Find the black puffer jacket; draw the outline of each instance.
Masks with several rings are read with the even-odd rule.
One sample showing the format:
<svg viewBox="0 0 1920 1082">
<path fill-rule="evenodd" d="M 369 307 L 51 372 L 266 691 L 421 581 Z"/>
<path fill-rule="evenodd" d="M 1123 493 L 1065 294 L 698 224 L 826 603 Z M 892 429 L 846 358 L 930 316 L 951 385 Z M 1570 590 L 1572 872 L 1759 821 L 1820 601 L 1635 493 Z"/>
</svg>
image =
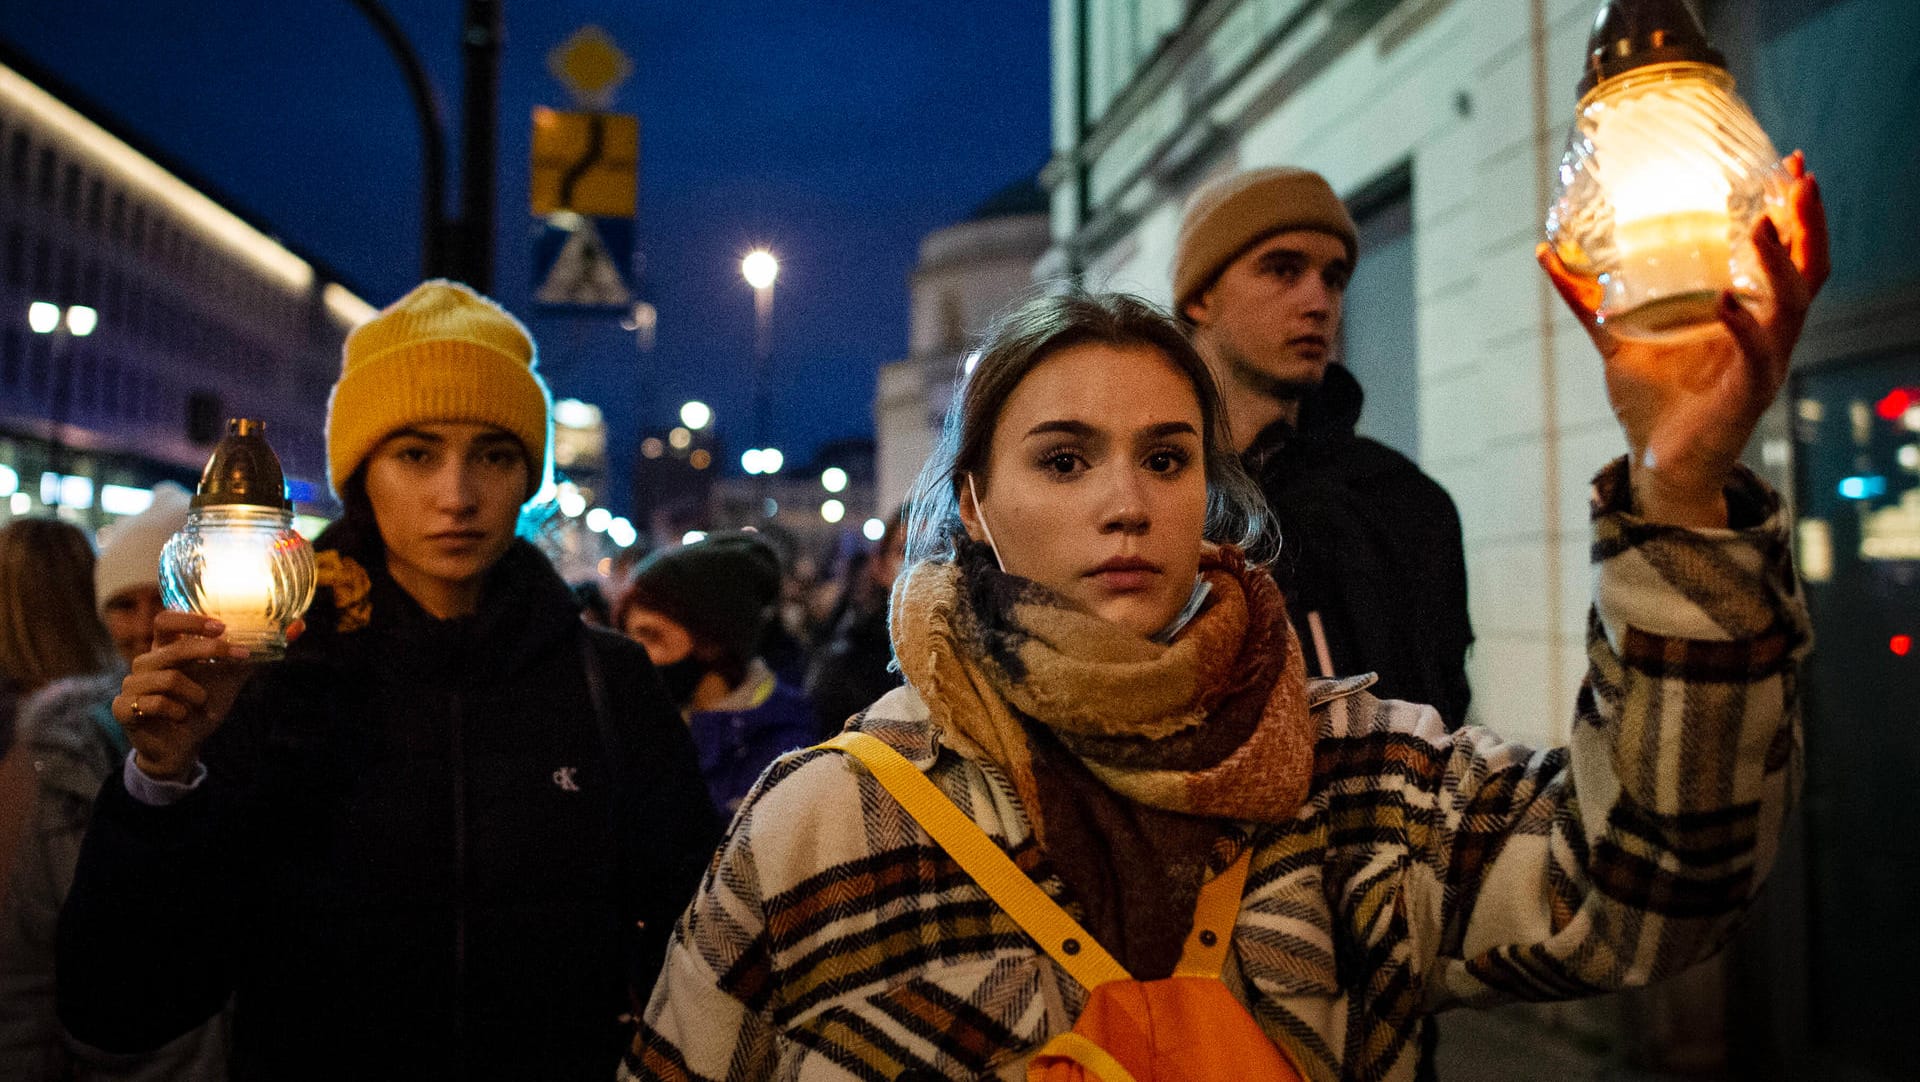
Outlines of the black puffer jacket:
<svg viewBox="0 0 1920 1082">
<path fill-rule="evenodd" d="M 114 1051 L 149 1048 L 201 1022 L 233 995 L 235 1079 L 370 1078 L 609 1079 L 629 1031 L 620 1017 L 651 988 L 673 922 L 694 890 L 719 834 L 687 733 L 638 646 L 583 626 L 564 584 L 539 552 L 518 542 L 491 574 L 477 616 L 434 620 L 374 565 L 370 625 L 341 634 L 330 604 L 318 604 L 286 661 L 262 668 L 202 754 L 210 776 L 189 798 L 162 808 L 134 802 L 116 775 L 104 787 L 59 928 L 60 1017 L 79 1039 Z M 611 741 L 604 740 L 587 678 L 589 648 L 602 678 Z"/>
<path fill-rule="evenodd" d="M 1378 672 L 1375 695 L 1435 705 L 1451 728 L 1463 722 L 1471 697 L 1464 662 L 1473 638 L 1467 606 L 1467 588 L 1460 519 L 1448 493 L 1403 455 L 1354 431 L 1364 402 L 1360 386 L 1344 366 L 1330 366 L 1321 388 L 1304 401 L 1297 429 L 1279 422 L 1262 431 L 1244 457 L 1282 528 L 1282 550 L 1274 572 L 1288 598 L 1290 614 L 1311 671 L 1320 671 L 1309 614 L 1317 613 L 1334 669 L 1328 676 Z"/>
</svg>

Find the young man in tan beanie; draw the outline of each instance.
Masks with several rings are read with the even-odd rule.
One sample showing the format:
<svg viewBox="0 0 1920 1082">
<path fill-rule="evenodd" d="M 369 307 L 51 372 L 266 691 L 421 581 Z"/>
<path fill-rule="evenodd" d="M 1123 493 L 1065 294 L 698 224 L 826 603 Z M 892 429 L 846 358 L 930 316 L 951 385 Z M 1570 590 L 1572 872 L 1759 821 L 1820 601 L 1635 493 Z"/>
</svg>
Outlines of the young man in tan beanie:
<svg viewBox="0 0 1920 1082">
<path fill-rule="evenodd" d="M 1354 432 L 1364 398 L 1356 380 L 1336 359 L 1345 290 L 1357 261 L 1357 228 L 1325 178 L 1301 168 L 1276 167 L 1234 173 L 1209 183 L 1191 197 L 1181 226 L 1173 275 L 1176 311 L 1220 382 L 1235 445 L 1262 488 L 1281 528 L 1283 549 L 1276 573 L 1289 599 L 1290 614 L 1312 668 L 1325 676 L 1377 672 L 1379 696 L 1434 704 L 1451 727 L 1463 721 L 1470 698 L 1464 659 L 1472 638 L 1466 603 L 1466 577 L 1459 517 L 1447 493 L 1402 455 Z"/>
<path fill-rule="evenodd" d="M 60 1018 L 78 1039 L 117 1052 L 154 1047 L 234 1001 L 233 1078 L 607 1079 L 630 1035 L 621 1018 L 652 985 L 672 922 L 692 894 L 720 831 L 686 729 L 639 646 L 581 621 L 567 584 L 514 526 L 546 475 L 551 403 L 525 329 L 499 306 L 456 282 L 426 282 L 349 335 L 326 422 L 330 475 L 346 513 L 315 541 L 326 584 L 283 662 L 237 668 L 215 623 L 190 613 L 161 613 L 155 648 L 138 658 L 113 703 L 134 752 L 104 788 L 60 928 Z"/>
</svg>

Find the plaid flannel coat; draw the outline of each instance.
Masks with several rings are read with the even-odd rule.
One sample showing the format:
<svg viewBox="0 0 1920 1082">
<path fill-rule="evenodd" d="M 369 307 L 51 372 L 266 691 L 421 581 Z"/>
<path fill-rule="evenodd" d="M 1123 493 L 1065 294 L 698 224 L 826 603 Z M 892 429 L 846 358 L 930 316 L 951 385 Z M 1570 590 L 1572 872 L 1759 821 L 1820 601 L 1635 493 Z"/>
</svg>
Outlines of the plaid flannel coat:
<svg viewBox="0 0 1920 1082">
<path fill-rule="evenodd" d="M 1776 498 L 1748 474 L 1730 496 L 1737 528 L 1698 531 L 1649 524 L 1624 512 L 1624 466 L 1618 461 L 1596 479 L 1589 659 L 1568 745 L 1535 752 L 1473 725 L 1449 734 L 1431 707 L 1374 699 L 1364 678 L 1314 682 L 1309 695 L 1318 730 L 1311 795 L 1289 824 L 1234 827 L 1213 857 L 1217 870 L 1248 844 L 1255 850 L 1225 980 L 1310 1080 L 1412 1079 L 1424 1015 L 1449 1006 L 1570 997 L 1644 983 L 1681 970 L 1721 946 L 1768 871 L 1801 768 L 1795 666 L 1810 641 Z M 747 800 L 678 929 L 620 1078 L 786 1080 L 1019 1077 L 1034 1049 L 1073 1025 L 1086 997 L 861 768 L 839 752 L 801 750 L 776 761 Z M 902 751 L 1054 897 L 1074 911 L 1004 774 L 945 745 L 911 687 L 883 697 L 856 722 Z"/>
</svg>

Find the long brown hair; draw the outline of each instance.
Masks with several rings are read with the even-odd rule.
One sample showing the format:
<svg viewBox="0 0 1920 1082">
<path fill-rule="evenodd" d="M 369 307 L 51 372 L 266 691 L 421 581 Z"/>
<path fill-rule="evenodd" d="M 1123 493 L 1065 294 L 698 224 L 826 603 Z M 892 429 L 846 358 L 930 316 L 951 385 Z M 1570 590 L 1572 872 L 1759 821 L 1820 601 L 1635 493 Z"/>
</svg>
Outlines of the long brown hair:
<svg viewBox="0 0 1920 1082">
<path fill-rule="evenodd" d="M 96 609 L 93 581 L 95 554 L 84 533 L 72 525 L 52 519 L 32 518 L 13 522 L 0 531 L 0 672 L 21 692 L 32 692 L 60 678 L 104 671 L 115 663 L 116 652 Z"/>
<path fill-rule="evenodd" d="M 1068 348 L 1086 343 L 1151 347 L 1165 356 L 1190 381 L 1202 414 L 1202 446 L 1208 498 L 1204 535 L 1210 540 L 1238 545 L 1256 562 L 1270 558 L 1275 542 L 1263 496 L 1233 453 L 1220 394 L 1208 366 L 1172 319 L 1144 299 L 1123 294 L 1062 294 L 1032 298 L 999 318 L 949 407 L 942 436 L 909 492 L 907 564 L 949 557 L 964 531 L 959 512 L 959 487 L 969 473 L 986 481 L 985 464 L 1001 411 L 1021 381 L 1042 362 Z"/>
</svg>

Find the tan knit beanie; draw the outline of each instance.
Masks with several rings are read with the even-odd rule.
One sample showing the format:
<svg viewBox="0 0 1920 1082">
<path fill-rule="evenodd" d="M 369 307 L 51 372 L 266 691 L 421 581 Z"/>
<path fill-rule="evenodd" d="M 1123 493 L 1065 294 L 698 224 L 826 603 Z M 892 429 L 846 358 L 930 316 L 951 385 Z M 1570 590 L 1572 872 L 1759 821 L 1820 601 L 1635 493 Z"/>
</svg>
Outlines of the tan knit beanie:
<svg viewBox="0 0 1920 1082">
<path fill-rule="evenodd" d="M 535 371 L 535 347 L 524 325 L 493 302 L 458 282 L 426 281 L 349 334 L 343 346 L 343 370 L 330 398 L 326 427 L 330 485 L 336 493 L 378 444 L 396 429 L 422 422 L 466 422 L 491 424 L 515 435 L 524 446 L 530 464 L 529 496 L 539 490 L 547 475 L 551 401 L 547 387 Z"/>
<path fill-rule="evenodd" d="M 1305 229 L 1329 233 L 1344 241 L 1350 261 L 1357 258 L 1357 232 L 1351 216 L 1328 182 L 1316 172 L 1292 167 L 1273 167 L 1229 174 L 1202 187 L 1189 200 L 1179 232 L 1174 270 L 1174 312 L 1182 317 L 1188 303 L 1210 286 L 1228 264 L 1257 242 L 1278 232 Z"/>
</svg>

